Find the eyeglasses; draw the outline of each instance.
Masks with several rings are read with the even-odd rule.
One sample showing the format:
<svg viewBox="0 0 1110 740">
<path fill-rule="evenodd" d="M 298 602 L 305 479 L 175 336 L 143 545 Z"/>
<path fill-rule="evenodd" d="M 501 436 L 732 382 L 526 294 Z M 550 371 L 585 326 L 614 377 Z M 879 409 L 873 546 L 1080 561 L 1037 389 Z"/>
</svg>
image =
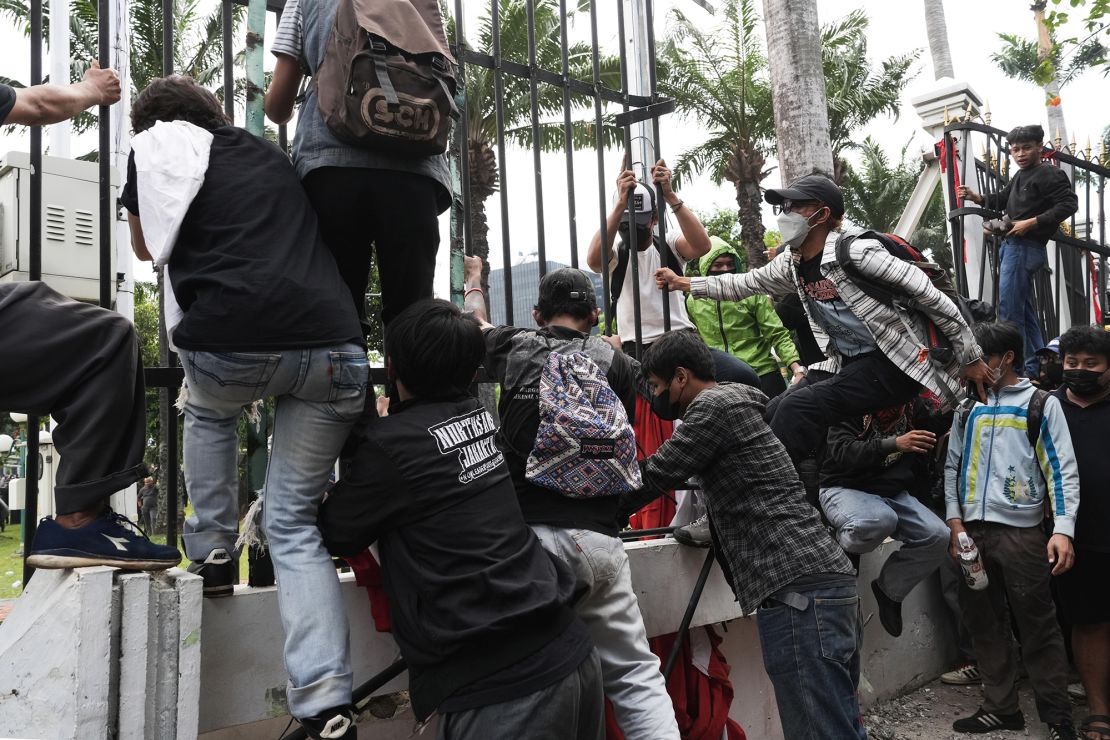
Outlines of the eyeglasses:
<svg viewBox="0 0 1110 740">
<path fill-rule="evenodd" d="M 777 215 L 785 213 L 789 213 L 803 207 L 820 205 L 818 202 L 810 200 L 802 201 L 793 201 L 785 198 L 780 204 L 773 205 L 773 213 Z"/>
</svg>

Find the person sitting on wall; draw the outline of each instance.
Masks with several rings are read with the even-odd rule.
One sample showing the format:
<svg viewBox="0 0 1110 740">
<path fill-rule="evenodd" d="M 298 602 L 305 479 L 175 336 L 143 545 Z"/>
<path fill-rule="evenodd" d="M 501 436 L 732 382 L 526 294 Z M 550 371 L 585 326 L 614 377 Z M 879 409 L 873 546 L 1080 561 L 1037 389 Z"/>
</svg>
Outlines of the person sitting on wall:
<svg viewBox="0 0 1110 740">
<path fill-rule="evenodd" d="M 329 551 L 338 556 L 355 556 L 377 541 L 394 636 L 407 663 L 413 711 L 419 723 L 439 713 L 439 738 L 485 740 L 489 738 L 575 738 L 600 740 L 605 731 L 600 661 L 586 626 L 571 607 L 581 585 L 562 560 L 546 551 L 526 524 L 492 417 L 468 391 L 487 349 L 479 322 L 444 300 L 427 300 L 413 304 L 390 322 L 385 337 L 387 370 L 396 384 L 399 400 L 391 403 L 388 415 L 371 422 L 346 471 L 320 509 L 319 524 Z"/>
<path fill-rule="evenodd" d="M 27 564 L 44 569 L 105 565 L 134 570 L 162 570 L 176 565 L 182 557 L 176 548 L 153 544 L 133 523 L 109 509 L 109 496 L 140 481 L 147 473 L 143 458 L 146 439 L 144 375 L 138 340 L 132 323 L 118 313 L 68 299 L 39 281 L 0 284 L 0 332 L 13 348 L 0 364 L 0 407 L 37 416 L 53 415 L 58 422 L 52 437 L 60 459 L 55 486 L 55 517 L 41 519 L 28 551 Z M 64 121 L 93 106 L 115 104 L 122 96 L 117 73 L 93 63 L 79 83 L 15 88 L 0 83 L 0 124 L 45 125 Z"/>
<path fill-rule="evenodd" d="M 958 196 L 993 210 L 1003 210 L 1011 223 L 1002 240 L 999 292 L 998 318 L 1013 323 L 1021 329 L 1024 343 L 1023 355 L 1027 362 L 1017 369 L 1022 376 L 1036 378 L 1039 370 L 1036 353 L 1044 344 L 1036 306 L 1033 280 L 1036 273 L 1047 267 L 1047 241 L 1053 237 L 1059 226 L 1078 211 L 1078 200 L 1066 172 L 1057 166 L 1042 161 L 1044 134 L 1042 126 L 1033 124 L 1014 128 L 1007 136 L 1010 152 L 1019 170 L 999 192 L 982 195 L 964 185 L 958 187 Z"/>
</svg>

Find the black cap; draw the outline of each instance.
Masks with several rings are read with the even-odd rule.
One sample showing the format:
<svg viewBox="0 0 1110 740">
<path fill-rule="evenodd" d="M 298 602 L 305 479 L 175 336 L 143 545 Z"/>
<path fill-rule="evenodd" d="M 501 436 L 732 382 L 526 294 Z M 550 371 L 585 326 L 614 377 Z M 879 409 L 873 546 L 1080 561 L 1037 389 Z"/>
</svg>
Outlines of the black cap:
<svg viewBox="0 0 1110 740">
<path fill-rule="evenodd" d="M 838 217 L 844 214 L 844 202 L 841 190 L 830 178 L 817 174 L 811 174 L 798 179 L 785 188 L 775 189 L 770 189 L 765 192 L 765 201 L 773 205 L 780 205 L 784 200 L 799 201 L 817 201 L 829 207 L 834 217 Z"/>
<path fill-rule="evenodd" d="M 540 281 L 538 299 L 535 308 L 543 314 L 550 315 L 552 310 L 569 302 L 584 301 L 591 309 L 597 307 L 596 296 L 592 282 L 586 273 L 581 270 L 567 267 L 559 269 L 546 274 Z"/>
</svg>

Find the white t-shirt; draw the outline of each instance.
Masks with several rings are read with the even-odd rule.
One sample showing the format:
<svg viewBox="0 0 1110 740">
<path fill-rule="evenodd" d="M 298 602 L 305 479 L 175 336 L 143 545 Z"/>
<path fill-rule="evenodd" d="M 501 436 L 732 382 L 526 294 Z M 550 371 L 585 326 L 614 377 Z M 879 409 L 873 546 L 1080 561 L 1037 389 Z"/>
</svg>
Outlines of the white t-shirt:
<svg viewBox="0 0 1110 740">
<path fill-rule="evenodd" d="M 662 292 L 655 284 L 654 273 L 661 265 L 659 250 L 653 246 L 637 254 L 642 338 L 643 344 L 650 344 L 664 334 Z M 635 331 L 633 289 L 633 268 L 631 261 L 626 271 L 620 297 L 617 303 L 617 332 L 623 341 L 635 341 Z M 688 317 L 685 304 L 685 294 L 679 291 L 669 293 L 670 307 L 670 329 L 694 329 Z M 681 233 L 678 229 L 667 229 L 666 242 L 684 270 L 685 261 L 678 252 L 676 245 Z"/>
</svg>

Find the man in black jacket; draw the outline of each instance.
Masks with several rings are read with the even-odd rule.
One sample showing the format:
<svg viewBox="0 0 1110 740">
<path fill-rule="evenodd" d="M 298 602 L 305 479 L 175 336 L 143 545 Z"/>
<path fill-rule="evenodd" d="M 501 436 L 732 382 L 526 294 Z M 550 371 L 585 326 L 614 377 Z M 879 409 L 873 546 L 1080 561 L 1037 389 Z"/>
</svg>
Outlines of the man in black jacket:
<svg viewBox="0 0 1110 740">
<path fill-rule="evenodd" d="M 486 351 L 480 324 L 446 301 L 428 300 L 411 305 L 391 322 L 385 335 L 388 366 L 399 395 L 386 416 L 372 423 L 347 472 L 321 507 L 320 524 L 329 551 L 339 556 L 356 554 L 378 541 L 394 636 L 408 665 L 413 710 L 420 722 L 440 713 L 440 738 L 602 738 L 604 713 L 599 661 L 585 626 L 571 608 L 576 582 L 568 567 L 546 552 L 524 521 L 504 457 L 495 440 L 496 426 L 490 415 L 467 391 Z"/>
<path fill-rule="evenodd" d="M 871 583 L 879 608 L 880 621 L 888 633 L 896 637 L 902 633 L 901 603 L 913 588 L 944 562 L 949 536 L 947 525 L 912 494 L 923 466 L 917 464 L 935 448 L 938 435 L 928 427 L 936 427 L 937 405 L 920 396 L 912 402 L 844 422 L 830 428 L 821 473 L 820 503 L 840 545 L 849 553 L 861 554 L 874 550 L 889 537 L 901 542 L 901 548 L 886 559 L 878 578 Z"/>
<path fill-rule="evenodd" d="M 1035 273 L 1047 266 L 1046 243 L 1056 232 L 1060 224 L 1070 218 L 1078 209 L 1078 200 L 1067 174 L 1057 166 L 1042 162 L 1044 132 L 1040 125 L 1018 126 L 1007 135 L 1011 155 L 1020 169 L 1000 192 L 982 195 L 965 186 L 958 188 L 958 195 L 993 210 L 1004 210 L 1012 225 L 1003 240 L 1000 273 L 998 319 L 1014 323 L 1023 330 L 1025 369 L 1018 368 L 1020 374 L 1032 378 L 1037 378 L 1039 361 L 1035 353 L 1045 346 L 1034 301 L 1033 280 Z"/>
</svg>

